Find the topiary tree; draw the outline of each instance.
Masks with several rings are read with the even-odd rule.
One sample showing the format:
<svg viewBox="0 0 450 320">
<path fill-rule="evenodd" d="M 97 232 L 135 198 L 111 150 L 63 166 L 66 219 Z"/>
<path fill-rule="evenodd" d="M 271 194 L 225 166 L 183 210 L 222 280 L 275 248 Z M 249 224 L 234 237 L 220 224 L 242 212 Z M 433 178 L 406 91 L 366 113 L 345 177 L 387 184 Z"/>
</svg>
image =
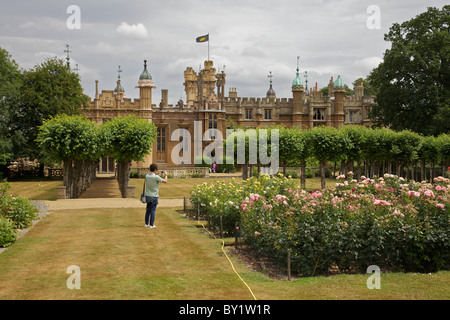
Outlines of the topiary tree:
<svg viewBox="0 0 450 320">
<path fill-rule="evenodd" d="M 131 161 L 143 161 L 145 156 L 151 153 L 152 145 L 155 140 L 157 127 L 154 124 L 142 118 L 139 118 L 134 115 L 114 118 L 101 126 L 102 136 L 105 142 L 105 153 L 117 160 L 117 178 L 122 197 L 126 198 L 130 173 Z"/>
<path fill-rule="evenodd" d="M 350 139 L 343 132 L 331 127 L 319 126 L 321 127 L 316 127 L 311 130 L 310 140 L 310 144 L 314 157 L 319 161 L 320 165 L 321 184 L 321 188 L 325 190 L 325 166 L 328 161 L 335 161 L 343 158 L 351 147 L 352 145 Z"/>
<path fill-rule="evenodd" d="M 420 162 L 421 168 L 421 181 L 427 181 L 426 163 L 430 163 L 430 168 L 434 167 L 433 166 L 433 162 L 439 157 L 439 148 L 437 139 L 433 136 L 421 136 L 421 147 L 418 153 L 418 158 Z M 431 179 L 431 173 L 430 177 Z"/>
<path fill-rule="evenodd" d="M 227 135 L 224 145 L 226 153 L 227 164 L 232 157 L 235 164 L 243 165 L 242 169 L 244 181 L 248 178 L 248 166 L 258 165 L 258 169 L 262 166 L 270 166 L 273 171 L 278 171 L 279 157 L 279 128 L 265 128 L 263 129 L 255 129 L 243 130 L 239 129 Z"/>
<path fill-rule="evenodd" d="M 442 175 L 444 176 L 446 170 L 449 171 L 447 174 L 450 174 L 450 136 L 449 134 L 442 134 L 437 137 L 438 154 L 442 164 Z"/>
<path fill-rule="evenodd" d="M 306 171 L 306 160 L 310 155 L 309 140 L 310 130 L 302 130 L 297 127 L 293 127 L 287 128 L 283 127 L 279 127 L 279 156 L 280 162 L 283 167 L 283 174 L 286 175 L 286 163 L 298 160 L 301 164 L 301 185 L 305 188 L 306 177 L 305 179 Z"/>
<path fill-rule="evenodd" d="M 343 126 L 338 129 L 347 136 L 351 143 L 349 146 L 347 156 L 348 161 L 351 162 L 353 168 L 353 163 L 356 162 L 357 166 L 355 174 L 355 178 L 359 179 L 361 175 L 361 162 L 363 159 L 363 150 L 365 135 L 367 132 L 367 128 L 360 126 L 347 126 Z"/>
<path fill-rule="evenodd" d="M 77 198 L 81 193 L 85 191 L 90 184 L 95 178 L 97 160 L 103 155 L 103 146 L 98 128 L 93 122 L 81 116 L 60 115 L 44 121 L 43 125 L 39 127 L 39 131 L 37 139 L 38 145 L 47 163 L 63 163 L 64 169 L 64 184 L 66 187 L 66 196 L 69 198 Z"/>
<path fill-rule="evenodd" d="M 402 130 L 402 131 L 394 133 L 392 137 L 392 156 L 397 162 L 396 174 L 400 176 L 402 175 L 402 167 L 407 166 L 415 161 L 418 157 L 418 152 L 419 152 L 422 140 L 419 134 L 412 132 L 409 130 Z"/>
</svg>

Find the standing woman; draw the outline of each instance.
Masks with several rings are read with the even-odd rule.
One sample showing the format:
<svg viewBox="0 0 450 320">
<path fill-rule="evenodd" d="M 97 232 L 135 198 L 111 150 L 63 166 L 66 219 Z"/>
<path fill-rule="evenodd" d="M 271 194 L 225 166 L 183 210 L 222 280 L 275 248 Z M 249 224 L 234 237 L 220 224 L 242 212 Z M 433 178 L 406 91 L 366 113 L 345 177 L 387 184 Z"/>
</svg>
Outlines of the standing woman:
<svg viewBox="0 0 450 320">
<path fill-rule="evenodd" d="M 146 174 L 145 179 L 146 186 L 145 190 L 146 202 L 147 202 L 145 218 L 145 227 L 155 228 L 154 222 L 155 220 L 156 207 L 157 207 L 159 195 L 159 183 L 167 183 L 168 176 L 167 175 L 167 171 L 164 171 L 165 179 L 161 178 L 157 173 L 158 168 L 156 164 L 150 164 L 150 173 Z"/>
</svg>

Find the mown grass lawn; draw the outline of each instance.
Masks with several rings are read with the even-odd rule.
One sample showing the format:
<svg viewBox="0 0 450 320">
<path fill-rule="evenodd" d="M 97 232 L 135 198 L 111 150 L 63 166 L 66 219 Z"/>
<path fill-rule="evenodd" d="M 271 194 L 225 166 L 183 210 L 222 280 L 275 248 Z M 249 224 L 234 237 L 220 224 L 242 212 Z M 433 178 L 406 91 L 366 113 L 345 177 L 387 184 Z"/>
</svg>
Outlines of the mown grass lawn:
<svg viewBox="0 0 450 320">
<path fill-rule="evenodd" d="M 190 196 L 189 191 L 194 187 L 199 184 L 205 183 L 212 183 L 216 181 L 223 181 L 227 183 L 232 181 L 233 177 L 221 177 L 219 178 L 189 178 L 169 179 L 169 182 L 166 184 L 161 184 L 160 189 L 160 197 L 170 199 L 181 198 L 186 197 L 187 200 Z M 135 186 L 135 198 L 138 199 L 142 191 L 144 180 L 135 178 L 130 180 L 129 184 Z M 321 186 L 320 178 L 314 178 L 306 179 L 306 190 L 319 190 Z M 336 179 L 326 179 L 327 186 L 332 186 L 336 183 Z M 236 180 L 238 181 L 242 181 L 242 177 L 237 177 Z M 300 179 L 296 179 L 299 185 L 301 184 Z"/>
<path fill-rule="evenodd" d="M 63 180 L 42 180 L 34 179 L 36 180 L 24 181 L 16 181 L 10 182 L 11 186 L 10 193 L 29 198 L 33 200 L 52 200 L 52 201 L 57 199 L 57 187 L 63 185 Z"/>
<path fill-rule="evenodd" d="M 17 195 L 27 197 L 33 200 L 49 200 L 53 201 L 57 199 L 57 192 L 56 188 L 63 185 L 62 180 L 37 180 L 23 181 L 16 181 L 10 182 L 11 186 L 10 192 Z M 160 197 L 167 199 L 182 199 L 183 197 L 190 198 L 189 192 L 193 187 L 204 182 L 211 183 L 215 181 L 221 181 L 230 182 L 233 177 L 221 177 L 217 178 L 187 178 L 169 179 L 169 183 L 160 185 Z M 135 198 L 138 199 L 142 191 L 143 183 L 143 179 L 131 178 L 129 185 L 135 186 Z M 316 190 L 320 189 L 320 178 L 315 177 L 306 180 L 306 190 Z M 326 181 L 327 185 L 332 186 L 336 181 L 333 179 L 327 179 Z M 236 177 L 236 181 L 242 181 L 242 177 Z M 299 185 L 300 185 L 300 179 L 296 179 Z"/>
<path fill-rule="evenodd" d="M 198 227 L 196 222 L 186 219 L 174 210 L 161 208 L 157 212 L 156 229 L 150 229 L 143 227 L 143 209 L 119 209 L 63 210 L 54 212 L 41 221 L 7 250 L 0 254 L 0 299 L 187 299 L 191 300 L 206 299 L 253 299 L 252 295 L 234 273 L 228 261 L 221 251 L 221 242 L 210 238 Z M 234 256 L 230 255 L 236 269 L 251 288 L 257 299 L 450 299 L 450 272 L 440 272 L 433 274 L 414 274 L 392 273 L 381 274 L 381 290 L 369 290 L 365 284 L 369 275 L 341 275 L 325 277 L 301 278 L 291 282 L 274 280 L 263 274 L 251 270 Z M 81 290 L 69 290 L 65 283 L 70 275 L 65 272 L 70 265 L 79 265 L 81 273 Z"/>
</svg>

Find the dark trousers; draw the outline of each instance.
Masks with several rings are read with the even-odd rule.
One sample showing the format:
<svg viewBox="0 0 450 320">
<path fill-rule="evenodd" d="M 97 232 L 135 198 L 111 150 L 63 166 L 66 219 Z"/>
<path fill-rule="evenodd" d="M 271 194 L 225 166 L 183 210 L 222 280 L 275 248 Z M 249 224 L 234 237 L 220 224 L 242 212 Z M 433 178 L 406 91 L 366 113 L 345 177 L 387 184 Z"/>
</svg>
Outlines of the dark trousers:
<svg viewBox="0 0 450 320">
<path fill-rule="evenodd" d="M 146 225 L 150 224 L 152 227 L 154 223 L 156 210 L 158 202 L 158 197 L 147 197 L 147 202 L 145 218 L 145 223 Z"/>
</svg>

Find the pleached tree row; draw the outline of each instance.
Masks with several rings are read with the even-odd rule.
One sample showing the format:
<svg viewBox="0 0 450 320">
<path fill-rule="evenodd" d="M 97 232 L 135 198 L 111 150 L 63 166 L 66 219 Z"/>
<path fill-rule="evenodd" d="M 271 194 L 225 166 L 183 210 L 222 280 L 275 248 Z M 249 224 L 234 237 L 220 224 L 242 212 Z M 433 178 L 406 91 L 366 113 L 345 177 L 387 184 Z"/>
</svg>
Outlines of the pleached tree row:
<svg viewBox="0 0 450 320">
<path fill-rule="evenodd" d="M 62 163 L 64 170 L 64 184 L 67 198 L 78 198 L 89 186 L 95 179 L 98 160 L 105 156 L 114 156 L 119 162 L 117 175 L 120 189 L 123 197 L 127 196 L 128 179 L 119 177 L 129 177 L 129 170 L 131 161 L 142 161 L 145 155 L 149 154 L 156 134 L 156 130 L 154 125 L 143 119 L 131 116 L 116 118 L 101 125 L 96 125 L 91 121 L 81 116 L 58 115 L 45 121 L 39 129 L 37 141 L 47 163 Z"/>
<path fill-rule="evenodd" d="M 368 128 L 360 126 L 344 126 L 337 129 L 330 127 L 316 127 L 311 130 L 300 130 L 296 128 L 281 128 L 280 141 L 280 159 L 305 161 L 309 156 L 320 162 L 322 188 L 325 188 L 325 164 L 340 163 L 344 172 L 352 170 L 358 180 L 361 175 L 368 177 L 381 176 L 385 173 L 395 174 L 409 179 L 420 180 L 434 179 L 435 173 L 435 165 L 439 163 L 442 169 L 440 173 L 444 174 L 450 162 L 450 135 L 442 133 L 439 137 L 425 136 L 406 130 L 398 132 L 383 128 Z M 297 140 L 297 149 L 291 141 L 287 157 L 282 151 L 288 149 L 282 147 L 290 140 Z M 416 170 L 417 166 L 421 168 L 419 176 Z M 427 163 L 430 169 L 428 176 L 426 168 Z"/>
<path fill-rule="evenodd" d="M 301 177 L 302 185 L 305 184 L 306 163 L 308 159 L 318 160 L 320 168 L 322 188 L 325 188 L 325 169 L 338 164 L 342 172 L 352 171 L 357 179 L 362 175 L 368 177 L 381 176 L 385 173 L 395 174 L 409 179 L 420 180 L 432 180 L 436 174 L 444 175 L 450 163 L 450 135 L 444 134 L 437 136 L 426 136 L 406 130 L 399 132 L 384 128 L 370 128 L 359 126 L 344 126 L 337 128 L 320 126 L 309 130 L 302 130 L 296 127 L 274 127 L 267 130 L 279 129 L 278 136 L 279 140 L 276 150 L 273 146 L 271 152 L 278 152 L 280 164 L 284 167 L 293 162 L 301 162 Z M 246 154 L 250 153 L 251 135 L 241 131 L 229 136 L 227 140 L 234 139 L 235 150 L 239 141 L 238 136 L 244 135 Z M 249 163 L 247 156 L 245 164 L 261 165 L 258 158 L 258 163 Z M 441 167 L 441 172 L 436 172 L 435 168 L 438 163 Z M 253 134 L 259 136 L 259 129 L 255 129 Z M 267 136 L 269 140 L 272 135 L 268 132 Z M 259 144 L 259 138 L 253 139 Z M 270 140 L 266 144 L 270 146 Z"/>
</svg>

